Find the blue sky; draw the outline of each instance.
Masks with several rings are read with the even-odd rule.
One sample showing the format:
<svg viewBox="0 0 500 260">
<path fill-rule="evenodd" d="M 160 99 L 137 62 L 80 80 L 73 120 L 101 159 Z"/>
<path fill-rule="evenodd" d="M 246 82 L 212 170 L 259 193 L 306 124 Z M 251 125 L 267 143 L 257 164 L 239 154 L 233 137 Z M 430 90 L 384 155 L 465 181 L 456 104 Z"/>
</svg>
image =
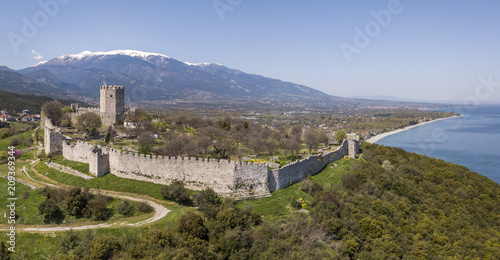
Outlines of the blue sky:
<svg viewBox="0 0 500 260">
<path fill-rule="evenodd" d="M 55 0 L 21 1 L 10 0 L 1 2 L 0 17 L 0 64 L 18 69 L 65 54 L 79 53 L 85 50 L 102 51 L 129 49 L 160 53 L 187 62 L 215 62 L 250 73 L 258 74 L 306 85 L 333 95 L 343 96 L 368 95 L 393 96 L 413 99 L 500 102 L 500 75 L 500 0 L 473 1 L 455 0 L 433 1 L 429 0 L 331 1 L 202 0 L 140 1 L 101 1 Z M 36 28 L 36 32 L 23 30 L 26 19 Z M 363 33 L 368 41 L 355 40 Z M 46 3 L 50 8 L 44 8 L 39 3 Z"/>
</svg>

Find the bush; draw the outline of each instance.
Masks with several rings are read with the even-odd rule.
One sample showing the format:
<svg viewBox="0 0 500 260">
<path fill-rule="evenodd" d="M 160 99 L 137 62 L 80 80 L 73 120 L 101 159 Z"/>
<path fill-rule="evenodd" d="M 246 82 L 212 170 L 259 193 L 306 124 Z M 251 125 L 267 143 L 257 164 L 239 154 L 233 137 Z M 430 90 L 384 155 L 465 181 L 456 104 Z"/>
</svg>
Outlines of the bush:
<svg viewBox="0 0 500 260">
<path fill-rule="evenodd" d="M 129 215 L 133 212 L 133 208 L 130 202 L 126 200 L 122 200 L 122 201 L 118 207 L 117 209 L 119 214 L 125 215 Z"/>
<path fill-rule="evenodd" d="M 175 201 L 182 204 L 188 203 L 190 201 L 189 192 L 184 186 L 183 182 L 178 180 L 174 180 L 170 185 L 167 185 L 162 188 L 160 192 L 164 199 L 174 200 Z"/>
<path fill-rule="evenodd" d="M 137 209 L 141 212 L 148 213 L 153 211 L 153 207 L 151 207 L 151 206 L 144 202 L 138 202 L 137 205 Z"/>
<path fill-rule="evenodd" d="M 22 142 L 17 138 L 13 138 L 10 142 L 10 146 L 17 146 Z"/>
<path fill-rule="evenodd" d="M 177 228 L 177 231 L 187 237 L 193 237 L 201 239 L 207 239 L 208 231 L 203 222 L 203 220 L 201 216 L 191 211 L 186 214 L 180 217 L 179 224 Z"/>
<path fill-rule="evenodd" d="M 359 184 L 358 181 L 358 180 L 354 174 L 348 173 L 350 174 L 345 174 L 341 176 L 342 185 L 346 188 L 349 189 L 353 190 L 357 188 Z"/>
<path fill-rule="evenodd" d="M 110 259 L 112 258 L 114 253 L 116 253 L 121 249 L 121 245 L 118 240 L 114 237 L 112 237 L 104 236 L 97 239 L 94 239 L 90 244 L 90 259 Z"/>
<path fill-rule="evenodd" d="M 193 196 L 193 200 L 194 200 L 196 206 L 198 206 L 200 212 L 204 213 L 208 218 L 215 218 L 218 212 L 218 207 L 222 204 L 222 200 L 221 199 L 214 190 L 210 188 L 206 188 L 206 189 L 199 192 Z"/>
<path fill-rule="evenodd" d="M 298 199 L 293 199 L 291 203 L 292 207 L 296 209 L 301 209 L 302 207 L 302 201 Z"/>
</svg>

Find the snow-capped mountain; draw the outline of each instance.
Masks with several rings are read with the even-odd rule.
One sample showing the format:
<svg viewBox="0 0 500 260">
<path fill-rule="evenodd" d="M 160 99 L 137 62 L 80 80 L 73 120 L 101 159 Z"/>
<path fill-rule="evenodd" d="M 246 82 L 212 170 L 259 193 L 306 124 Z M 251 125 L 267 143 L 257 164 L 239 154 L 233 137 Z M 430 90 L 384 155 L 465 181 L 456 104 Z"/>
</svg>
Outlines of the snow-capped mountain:
<svg viewBox="0 0 500 260">
<path fill-rule="evenodd" d="M 222 65 L 213 63 L 192 63 L 180 61 L 161 54 L 130 50 L 117 50 L 106 52 L 94 52 L 86 51 L 76 54 L 64 55 L 42 63 L 37 64 L 19 71 L 26 75 L 45 75 L 49 72 L 62 81 L 77 86 L 93 95 L 98 96 L 99 86 L 104 84 L 113 85 L 122 85 L 126 87 L 126 97 L 133 101 L 148 100 L 176 99 L 199 100 L 216 100 L 220 98 L 226 98 L 292 101 L 326 97 L 327 95 L 319 91 L 305 86 L 252 74 L 248 74 L 238 70 L 228 68 Z M 34 73 L 40 70 L 47 70 L 42 73 Z"/>
</svg>

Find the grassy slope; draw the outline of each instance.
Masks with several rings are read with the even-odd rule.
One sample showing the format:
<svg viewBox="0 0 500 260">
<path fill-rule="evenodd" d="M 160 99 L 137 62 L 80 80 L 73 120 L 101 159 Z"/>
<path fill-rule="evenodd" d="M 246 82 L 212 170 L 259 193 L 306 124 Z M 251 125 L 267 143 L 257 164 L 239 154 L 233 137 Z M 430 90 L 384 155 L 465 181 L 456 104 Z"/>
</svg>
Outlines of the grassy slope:
<svg viewBox="0 0 500 260">
<path fill-rule="evenodd" d="M 118 177 L 112 174 L 106 174 L 105 176 L 88 180 L 68 174 L 60 172 L 54 169 L 48 167 L 43 163 L 38 163 L 35 168 L 42 174 L 56 181 L 64 184 L 82 187 L 88 187 L 92 188 L 132 193 L 143 194 L 159 199 L 163 199 L 160 193 L 161 189 L 164 185 Z"/>
<path fill-rule="evenodd" d="M 59 156 L 53 159 L 54 164 L 55 163 L 72 168 L 73 169 L 79 171 L 88 175 L 90 175 L 89 170 L 89 165 L 88 163 L 84 163 L 73 161 L 67 160 L 62 157 L 63 156 Z"/>
<path fill-rule="evenodd" d="M 254 211 L 264 216 L 264 219 L 272 221 L 287 217 L 296 211 L 291 205 L 292 200 L 302 198 L 308 205 L 312 197 L 302 190 L 300 188 L 300 182 L 287 188 L 273 192 L 270 197 L 257 200 L 245 201 L 239 203 L 239 207 L 252 207 Z M 310 181 L 319 183 L 326 187 L 331 187 L 336 185 L 340 185 L 340 176 L 348 172 L 353 161 L 353 160 L 342 159 L 329 165 L 320 173 L 314 176 L 310 177 Z M 303 208 L 307 210 L 307 205 Z"/>
</svg>

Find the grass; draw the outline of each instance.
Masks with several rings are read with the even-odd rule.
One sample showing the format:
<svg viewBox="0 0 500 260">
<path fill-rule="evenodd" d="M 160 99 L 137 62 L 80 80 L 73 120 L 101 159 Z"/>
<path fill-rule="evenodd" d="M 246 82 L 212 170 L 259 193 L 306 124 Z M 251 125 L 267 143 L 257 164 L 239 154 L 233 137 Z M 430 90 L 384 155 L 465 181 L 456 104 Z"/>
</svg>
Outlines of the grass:
<svg viewBox="0 0 500 260">
<path fill-rule="evenodd" d="M 160 193 L 161 188 L 165 185 L 148 182 L 117 177 L 116 175 L 110 174 L 106 174 L 105 176 L 88 180 L 68 174 L 60 172 L 47 166 L 43 162 L 36 164 L 35 168 L 38 172 L 58 182 L 79 187 L 86 187 L 116 191 L 134 193 L 147 195 L 159 199 L 163 199 Z"/>
<path fill-rule="evenodd" d="M 312 197 L 300 188 L 300 182 L 292 185 L 284 189 L 273 192 L 270 197 L 255 200 L 238 202 L 238 206 L 242 208 L 247 207 L 251 207 L 253 212 L 263 215 L 265 220 L 274 221 L 288 217 L 297 210 L 291 206 L 291 201 L 301 198 L 305 200 L 306 206 L 303 208 L 307 210 L 307 204 L 310 204 Z M 341 185 L 341 176 L 348 172 L 353 161 L 348 159 L 342 159 L 328 165 L 326 167 L 323 171 L 314 176 L 310 177 L 311 181 L 321 184 L 324 188 L 333 188 L 337 185 Z"/>
<path fill-rule="evenodd" d="M 44 196 L 40 195 L 34 190 L 31 189 L 27 186 L 20 183 L 15 182 L 15 195 L 11 196 L 7 193 L 8 189 L 8 180 L 4 178 L 0 178 L 0 190 L 3 192 L 0 192 L 0 200 L 7 203 L 7 198 L 14 197 L 18 199 L 15 201 L 16 205 L 16 214 L 18 217 L 15 224 L 42 224 L 42 220 L 38 214 L 38 205 L 45 200 Z M 7 173 L 7 166 L 7 164 L 0 165 L 0 173 Z M 4 213 L 8 213 L 7 207 L 2 207 L 0 214 L 3 218 Z M 23 194 L 28 193 L 27 198 L 23 198 Z M 3 224 L 7 223 L 5 221 Z"/>
<path fill-rule="evenodd" d="M 31 130 L 32 131 L 25 132 L 15 135 L 0 140 L 0 151 L 7 151 L 8 147 L 11 146 L 11 142 L 13 139 L 17 139 L 20 140 L 20 144 L 18 145 L 16 145 L 16 149 L 19 149 L 26 148 L 22 143 L 21 139 L 22 140 L 23 140 L 27 138 L 31 139 L 32 138 L 31 135 L 33 131 Z"/>
<path fill-rule="evenodd" d="M 89 172 L 89 164 L 87 163 L 83 163 L 69 160 L 65 159 L 61 156 L 60 156 L 53 158 L 53 162 L 68 167 L 86 174 L 90 176 L 92 176 Z"/>
</svg>

